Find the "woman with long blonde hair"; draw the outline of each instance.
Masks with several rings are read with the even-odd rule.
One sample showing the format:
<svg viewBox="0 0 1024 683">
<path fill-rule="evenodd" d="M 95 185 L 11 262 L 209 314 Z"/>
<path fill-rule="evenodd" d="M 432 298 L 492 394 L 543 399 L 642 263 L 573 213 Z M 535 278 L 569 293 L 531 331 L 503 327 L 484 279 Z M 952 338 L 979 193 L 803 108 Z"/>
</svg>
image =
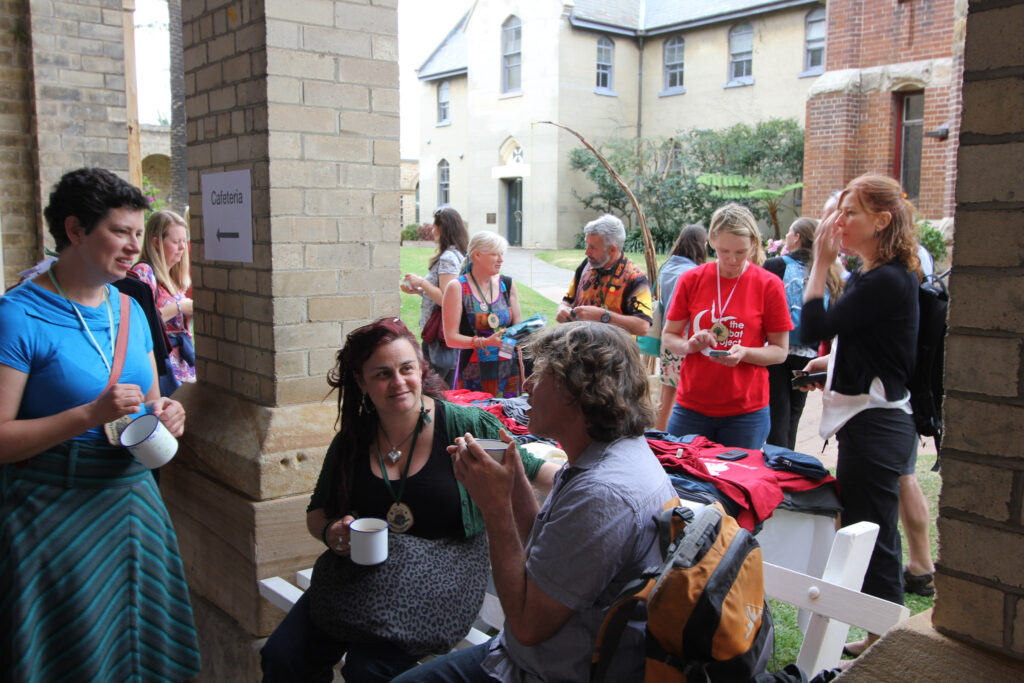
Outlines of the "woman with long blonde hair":
<svg viewBox="0 0 1024 683">
<path fill-rule="evenodd" d="M 146 223 L 139 262 L 132 267 L 129 274 L 147 284 L 153 292 L 154 300 L 168 338 L 169 358 L 175 382 L 172 387 L 162 387 L 163 393 L 168 394 L 182 382 L 195 382 L 195 361 L 192 331 L 193 301 L 185 295 L 191 285 L 188 230 L 185 220 L 177 213 L 166 209 L 152 214 Z"/>
<path fill-rule="evenodd" d="M 717 209 L 710 222 L 709 241 L 716 254 L 715 260 L 688 271 L 679 277 L 666 317 L 661 346 L 683 358 L 675 403 L 668 424 L 668 432 L 675 435 L 699 434 L 724 445 L 761 449 L 769 432 L 769 395 L 767 366 L 782 362 L 788 356 L 788 332 L 792 327 L 781 280 L 759 266 L 764 260 L 760 233 L 751 210 L 732 202 Z"/>
</svg>

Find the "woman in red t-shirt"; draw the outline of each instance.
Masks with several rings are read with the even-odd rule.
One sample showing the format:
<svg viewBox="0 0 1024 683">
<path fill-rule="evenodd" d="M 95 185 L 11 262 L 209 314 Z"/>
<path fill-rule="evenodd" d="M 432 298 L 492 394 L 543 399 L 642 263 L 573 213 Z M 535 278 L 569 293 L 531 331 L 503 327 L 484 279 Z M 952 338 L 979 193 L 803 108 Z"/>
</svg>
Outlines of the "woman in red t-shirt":
<svg viewBox="0 0 1024 683">
<path fill-rule="evenodd" d="M 768 377 L 766 366 L 781 363 L 788 354 L 788 331 L 793 328 L 781 280 L 764 269 L 750 266 L 764 261 L 761 239 L 753 214 L 745 207 L 732 203 L 720 207 L 712 217 L 708 239 L 717 259 L 687 272 L 680 277 L 667 315 L 661 343 L 673 353 L 684 357 L 675 404 L 667 429 L 673 435 L 699 434 L 724 445 L 755 449 L 762 447 L 770 429 Z M 689 338 L 682 337 L 688 323 L 692 323 Z"/>
</svg>

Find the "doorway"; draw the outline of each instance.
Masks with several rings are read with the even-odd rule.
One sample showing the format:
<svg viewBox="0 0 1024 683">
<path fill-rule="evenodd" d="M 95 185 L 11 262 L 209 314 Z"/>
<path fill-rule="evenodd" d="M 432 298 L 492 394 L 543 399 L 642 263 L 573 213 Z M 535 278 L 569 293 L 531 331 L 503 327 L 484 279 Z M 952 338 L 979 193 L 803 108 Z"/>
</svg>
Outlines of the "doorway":
<svg viewBox="0 0 1024 683">
<path fill-rule="evenodd" d="M 517 177 L 506 180 L 506 237 L 510 245 L 517 246 L 522 246 L 522 177 Z"/>
</svg>

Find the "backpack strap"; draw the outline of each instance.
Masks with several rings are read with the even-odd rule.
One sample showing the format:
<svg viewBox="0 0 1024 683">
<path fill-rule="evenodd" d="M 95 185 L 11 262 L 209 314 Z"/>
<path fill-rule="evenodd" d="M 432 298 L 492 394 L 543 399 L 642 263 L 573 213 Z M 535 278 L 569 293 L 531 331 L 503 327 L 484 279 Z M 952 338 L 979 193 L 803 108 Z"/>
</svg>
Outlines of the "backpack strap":
<svg viewBox="0 0 1024 683">
<path fill-rule="evenodd" d="M 506 306 L 511 306 L 510 298 L 511 292 L 512 280 L 511 276 L 505 275 L 500 275 L 500 281 L 504 286 L 504 292 L 502 295 L 505 300 Z"/>
<path fill-rule="evenodd" d="M 609 608 L 599 632 L 592 657 L 590 679 L 591 683 L 602 683 L 606 680 L 612 659 L 618 647 L 627 624 L 634 617 L 640 602 L 647 602 L 655 583 L 653 579 L 644 576 L 627 584 L 623 590 Z"/>
</svg>

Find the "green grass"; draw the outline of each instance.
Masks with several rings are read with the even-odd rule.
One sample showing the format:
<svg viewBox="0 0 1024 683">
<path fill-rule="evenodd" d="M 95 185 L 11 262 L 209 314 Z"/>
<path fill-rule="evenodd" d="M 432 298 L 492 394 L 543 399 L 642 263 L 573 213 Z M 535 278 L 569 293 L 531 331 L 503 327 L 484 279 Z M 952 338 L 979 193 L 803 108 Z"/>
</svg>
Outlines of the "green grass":
<svg viewBox="0 0 1024 683">
<path fill-rule="evenodd" d="M 796 661 L 803 638 L 797 624 L 797 609 L 791 605 L 773 600 L 769 600 L 775 624 L 775 649 L 768 667 L 769 671 L 777 671 Z M 938 496 L 941 485 L 940 473 L 930 471 L 936 457 L 934 452 L 924 452 L 919 455 L 916 468 L 918 478 L 927 499 L 932 516 L 930 527 L 930 538 L 932 557 L 937 557 L 937 530 L 935 520 L 938 513 Z M 935 598 L 908 593 L 905 596 L 905 605 L 909 608 L 912 615 L 931 609 Z M 851 628 L 847 641 L 854 641 L 864 638 L 866 634 L 861 628 Z M 904 567 L 908 560 L 908 547 L 906 538 L 901 525 L 900 527 Z M 818 672 L 807 672 L 810 677 Z"/>
<path fill-rule="evenodd" d="M 585 257 L 585 252 L 581 249 L 571 249 L 567 250 L 556 250 L 537 253 L 537 257 L 551 264 L 565 269 L 574 271 L 579 265 Z M 643 253 L 635 253 L 627 252 L 626 256 L 635 263 L 645 265 L 645 257 Z M 668 254 L 657 253 L 656 258 L 659 269 L 668 258 Z"/>
<path fill-rule="evenodd" d="M 516 283 L 516 288 L 519 294 L 521 314 L 525 318 L 537 312 L 546 316 L 548 326 L 554 325 L 557 311 L 557 304 L 521 283 Z M 429 259 L 436 250 L 431 247 L 421 247 L 403 246 L 400 250 L 400 266 L 402 273 L 413 273 L 425 276 L 428 270 Z M 421 332 L 419 321 L 421 302 L 421 296 L 401 293 L 401 319 L 418 338 Z"/>
</svg>

